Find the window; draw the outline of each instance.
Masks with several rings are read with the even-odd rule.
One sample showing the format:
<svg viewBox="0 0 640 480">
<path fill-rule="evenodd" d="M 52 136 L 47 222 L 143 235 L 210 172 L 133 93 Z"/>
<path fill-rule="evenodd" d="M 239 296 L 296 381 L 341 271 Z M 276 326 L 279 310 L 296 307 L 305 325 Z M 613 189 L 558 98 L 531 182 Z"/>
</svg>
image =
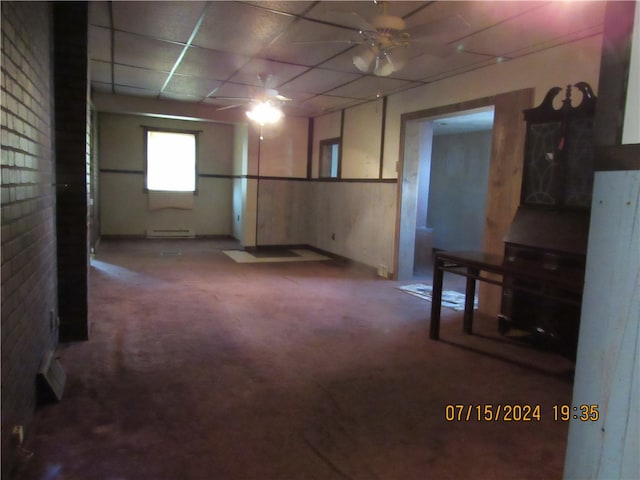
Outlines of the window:
<svg viewBox="0 0 640 480">
<path fill-rule="evenodd" d="M 339 178 L 340 148 L 340 138 L 334 138 L 320 141 L 320 170 L 319 174 L 320 178 Z"/>
<path fill-rule="evenodd" d="M 196 163 L 197 141 L 196 133 L 192 132 L 168 131 L 145 129 L 146 167 L 146 189 L 151 190 L 192 192 L 196 191 Z"/>
</svg>

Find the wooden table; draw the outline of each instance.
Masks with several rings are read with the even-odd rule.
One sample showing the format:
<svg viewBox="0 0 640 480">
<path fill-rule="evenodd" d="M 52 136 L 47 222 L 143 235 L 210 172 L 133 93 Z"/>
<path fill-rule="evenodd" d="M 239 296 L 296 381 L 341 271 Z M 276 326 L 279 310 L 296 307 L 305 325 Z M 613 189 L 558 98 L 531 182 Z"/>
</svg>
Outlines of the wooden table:
<svg viewBox="0 0 640 480">
<path fill-rule="evenodd" d="M 464 251 L 460 252 L 436 251 L 434 260 L 433 283 L 430 332 L 430 338 L 435 340 L 439 339 L 442 293 L 444 271 L 460 275 L 466 276 L 465 306 L 463 318 L 463 333 L 472 334 L 473 315 L 476 281 L 481 281 L 501 286 L 508 283 L 510 288 L 519 289 L 545 297 L 576 304 L 580 301 L 575 299 L 575 294 L 581 294 L 583 286 L 583 280 L 579 271 L 574 274 L 558 273 L 537 265 L 516 265 L 505 262 L 504 256 L 480 251 Z M 539 285 L 539 288 L 523 287 L 519 286 L 515 280 L 527 280 Z M 573 298 L 558 294 L 558 290 L 573 293 Z M 491 278 L 486 274 L 497 274 L 501 279 Z"/>
</svg>

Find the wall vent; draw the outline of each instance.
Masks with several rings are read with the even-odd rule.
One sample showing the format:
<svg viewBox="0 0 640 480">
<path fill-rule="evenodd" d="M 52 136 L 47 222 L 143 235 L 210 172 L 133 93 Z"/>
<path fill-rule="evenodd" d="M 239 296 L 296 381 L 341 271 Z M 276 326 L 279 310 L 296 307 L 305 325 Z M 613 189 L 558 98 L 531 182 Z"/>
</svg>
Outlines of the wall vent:
<svg viewBox="0 0 640 480">
<path fill-rule="evenodd" d="M 147 238 L 195 238 L 195 233 L 194 229 L 186 228 L 183 229 L 176 228 L 172 229 L 151 229 L 147 230 L 146 234 Z"/>
<path fill-rule="evenodd" d="M 60 364 L 55 356 L 54 351 L 50 350 L 44 356 L 38 371 L 36 381 L 38 401 L 40 403 L 59 402 L 62 398 L 66 381 L 66 374 L 63 368 Z"/>
</svg>

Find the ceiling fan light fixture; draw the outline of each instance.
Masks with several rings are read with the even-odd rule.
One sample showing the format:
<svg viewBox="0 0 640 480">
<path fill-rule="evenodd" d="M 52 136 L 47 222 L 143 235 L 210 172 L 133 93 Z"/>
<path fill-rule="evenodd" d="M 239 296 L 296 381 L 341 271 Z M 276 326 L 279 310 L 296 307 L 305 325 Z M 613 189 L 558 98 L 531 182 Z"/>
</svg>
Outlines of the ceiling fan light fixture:
<svg viewBox="0 0 640 480">
<path fill-rule="evenodd" d="M 272 102 L 265 101 L 254 104 L 252 109 L 246 112 L 247 117 L 251 120 L 260 124 L 261 125 L 277 123 L 284 115 L 282 111 L 271 103 Z"/>
<path fill-rule="evenodd" d="M 377 50 L 375 46 L 371 47 L 367 46 L 355 54 L 352 59 L 353 64 L 362 72 L 368 72 L 376 59 L 377 55 Z"/>
<path fill-rule="evenodd" d="M 380 76 L 384 77 L 389 75 L 395 71 L 394 67 L 385 54 L 384 54 L 377 57 L 375 67 L 373 72 L 375 76 Z"/>
</svg>

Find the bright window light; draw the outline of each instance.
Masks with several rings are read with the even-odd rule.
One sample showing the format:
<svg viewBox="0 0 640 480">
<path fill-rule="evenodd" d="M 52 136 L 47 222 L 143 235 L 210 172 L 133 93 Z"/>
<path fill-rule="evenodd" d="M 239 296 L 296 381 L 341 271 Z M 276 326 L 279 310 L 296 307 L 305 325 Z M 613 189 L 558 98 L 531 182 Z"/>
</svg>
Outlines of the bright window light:
<svg viewBox="0 0 640 480">
<path fill-rule="evenodd" d="M 147 135 L 147 161 L 146 182 L 148 190 L 173 191 L 195 191 L 196 187 L 196 135 L 192 133 L 186 133 L 155 131 L 148 130 Z"/>
</svg>

